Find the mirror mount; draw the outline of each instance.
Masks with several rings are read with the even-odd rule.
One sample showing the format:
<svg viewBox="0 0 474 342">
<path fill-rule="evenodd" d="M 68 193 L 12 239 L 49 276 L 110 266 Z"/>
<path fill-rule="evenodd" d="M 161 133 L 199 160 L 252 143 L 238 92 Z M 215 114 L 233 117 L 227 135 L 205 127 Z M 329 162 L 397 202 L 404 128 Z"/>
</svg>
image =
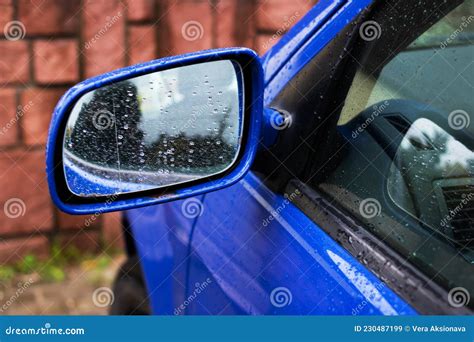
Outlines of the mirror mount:
<svg viewBox="0 0 474 342">
<path fill-rule="evenodd" d="M 46 153 L 46 165 L 49 188 L 53 201 L 62 211 L 72 214 L 82 214 L 99 213 L 136 208 L 194 196 L 216 190 L 232 185 L 243 177 L 249 169 L 255 156 L 261 136 L 263 105 L 263 73 L 259 57 L 254 51 L 244 48 L 230 48 L 224 49 L 212 50 L 165 58 L 117 70 L 82 82 L 72 88 L 61 98 L 54 111 L 49 132 Z M 181 183 L 130 193 L 112 192 L 104 196 L 81 196 L 73 192 L 67 182 L 65 174 L 64 157 L 64 143 L 69 120 L 74 106 L 85 94 L 129 79 L 172 69 L 206 63 L 226 60 L 239 64 L 242 75 L 242 95 L 244 100 L 241 110 L 243 114 L 243 128 L 238 140 L 239 144 L 238 155 L 232 165 L 220 173 Z"/>
</svg>

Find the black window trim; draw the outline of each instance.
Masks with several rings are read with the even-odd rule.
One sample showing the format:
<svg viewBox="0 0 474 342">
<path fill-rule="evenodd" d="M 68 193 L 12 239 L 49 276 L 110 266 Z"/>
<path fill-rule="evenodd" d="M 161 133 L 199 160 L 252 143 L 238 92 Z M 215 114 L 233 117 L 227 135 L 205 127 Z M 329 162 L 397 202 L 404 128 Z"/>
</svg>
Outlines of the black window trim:
<svg viewBox="0 0 474 342">
<path fill-rule="evenodd" d="M 291 202 L 327 233 L 339 244 L 373 273 L 393 291 L 407 302 L 421 314 L 465 315 L 474 313 L 473 311 L 466 307 L 455 308 L 447 304 L 448 292 L 423 273 L 415 266 L 408 262 L 391 247 L 370 232 L 361 224 L 335 206 L 324 196 L 306 184 L 298 180 L 291 180 L 284 191 L 288 194 L 300 194 Z"/>
</svg>

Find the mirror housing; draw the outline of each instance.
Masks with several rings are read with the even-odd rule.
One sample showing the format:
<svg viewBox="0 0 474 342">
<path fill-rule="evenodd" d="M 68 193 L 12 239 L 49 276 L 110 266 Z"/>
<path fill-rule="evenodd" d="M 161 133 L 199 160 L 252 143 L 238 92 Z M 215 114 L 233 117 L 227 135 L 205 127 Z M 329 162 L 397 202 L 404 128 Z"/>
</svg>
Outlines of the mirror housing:
<svg viewBox="0 0 474 342">
<path fill-rule="evenodd" d="M 243 177 L 249 169 L 255 156 L 261 136 L 263 105 L 263 72 L 259 57 L 254 51 L 244 48 L 230 48 L 226 49 L 211 50 L 155 60 L 145 63 L 124 68 L 83 81 L 66 92 L 57 104 L 52 117 L 46 149 L 46 166 L 49 189 L 53 201 L 62 211 L 72 214 L 82 214 L 99 213 L 129 209 L 167 202 L 213 191 L 232 185 Z M 243 101 L 239 109 L 242 113 L 242 127 L 238 141 L 240 143 L 236 157 L 232 165 L 220 172 L 172 184 L 130 192 L 116 191 L 104 194 L 82 196 L 76 191 L 72 191 L 65 174 L 64 145 L 67 127 L 71 131 L 68 122 L 74 107 L 84 95 L 120 82 L 163 71 L 215 61 L 230 61 L 240 66 Z M 100 186 L 95 177 L 79 179 L 90 186 Z M 200 124 L 198 119 L 195 125 Z"/>
</svg>

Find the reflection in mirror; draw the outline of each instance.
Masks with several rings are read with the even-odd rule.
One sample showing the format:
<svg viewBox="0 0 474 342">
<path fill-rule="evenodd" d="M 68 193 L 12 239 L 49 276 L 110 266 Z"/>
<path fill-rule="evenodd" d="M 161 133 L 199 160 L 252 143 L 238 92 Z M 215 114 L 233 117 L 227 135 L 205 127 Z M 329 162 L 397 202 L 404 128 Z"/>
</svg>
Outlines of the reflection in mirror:
<svg viewBox="0 0 474 342">
<path fill-rule="evenodd" d="M 460 141 L 434 122 L 426 118 L 419 118 L 413 123 L 405 134 L 399 146 L 387 180 L 388 193 L 393 202 L 410 215 L 416 218 L 453 243 L 463 246 L 464 252 L 472 252 L 470 248 L 474 239 L 472 232 L 473 227 L 472 212 L 472 201 L 474 197 L 474 157 L 473 146 L 469 145 L 470 140 Z"/>
<path fill-rule="evenodd" d="M 238 155 L 243 125 L 243 95 L 241 74 L 238 65 L 231 61 L 215 61 L 160 71 L 108 85 L 84 94 L 73 107 L 66 126 L 63 145 L 63 162 L 66 181 L 70 192 L 82 197 L 106 196 L 159 188 L 200 179 L 221 173 L 233 165 Z"/>
</svg>

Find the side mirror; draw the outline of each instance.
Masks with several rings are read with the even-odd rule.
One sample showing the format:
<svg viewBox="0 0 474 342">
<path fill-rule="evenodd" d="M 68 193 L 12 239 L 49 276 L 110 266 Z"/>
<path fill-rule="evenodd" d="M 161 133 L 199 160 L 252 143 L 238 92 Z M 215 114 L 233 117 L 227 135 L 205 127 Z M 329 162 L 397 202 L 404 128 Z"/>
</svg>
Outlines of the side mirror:
<svg viewBox="0 0 474 342">
<path fill-rule="evenodd" d="M 259 58 L 252 50 L 240 48 L 207 51 L 157 60 L 125 68 L 87 80 L 73 87 L 61 98 L 54 111 L 47 144 L 47 173 L 50 192 L 54 202 L 61 210 L 73 214 L 83 214 L 128 209 L 159 203 L 196 195 L 226 187 L 241 179 L 250 167 L 257 149 L 262 124 L 263 74 Z"/>
</svg>

